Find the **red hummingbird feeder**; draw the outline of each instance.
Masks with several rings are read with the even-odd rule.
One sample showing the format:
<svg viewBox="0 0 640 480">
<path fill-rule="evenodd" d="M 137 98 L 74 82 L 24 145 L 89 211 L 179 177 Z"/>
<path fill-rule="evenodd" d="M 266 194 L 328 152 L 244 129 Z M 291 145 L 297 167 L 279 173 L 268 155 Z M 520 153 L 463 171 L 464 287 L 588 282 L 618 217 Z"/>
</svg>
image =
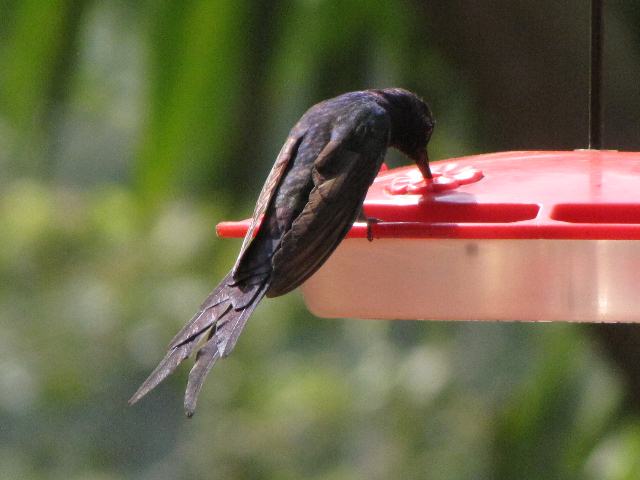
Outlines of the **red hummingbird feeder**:
<svg viewBox="0 0 640 480">
<path fill-rule="evenodd" d="M 417 167 L 382 170 L 370 189 L 364 205 L 366 215 L 382 220 L 373 226 L 374 241 L 367 241 L 367 224 L 357 222 L 329 260 L 301 288 L 308 307 L 317 316 L 394 319 L 572 321 L 593 322 L 640 322 L 640 153 L 593 150 L 565 152 L 509 152 L 465 157 L 434 163 L 434 190 L 427 191 Z M 250 222 L 223 222 L 216 228 L 221 237 L 243 237 Z"/>
<path fill-rule="evenodd" d="M 601 150 L 602 1 L 594 0 L 592 4 L 589 150 L 507 152 L 464 157 L 433 163 L 434 182 L 426 184 L 416 166 L 380 171 L 364 202 L 365 215 L 381 220 L 372 226 L 374 241 L 367 241 L 367 224 L 357 222 L 330 258 L 301 288 L 306 304 L 313 313 L 322 317 L 401 319 L 609 322 L 640 322 L 640 152 Z M 216 230 L 221 237 L 244 237 L 250 221 L 220 223 Z"/>
</svg>

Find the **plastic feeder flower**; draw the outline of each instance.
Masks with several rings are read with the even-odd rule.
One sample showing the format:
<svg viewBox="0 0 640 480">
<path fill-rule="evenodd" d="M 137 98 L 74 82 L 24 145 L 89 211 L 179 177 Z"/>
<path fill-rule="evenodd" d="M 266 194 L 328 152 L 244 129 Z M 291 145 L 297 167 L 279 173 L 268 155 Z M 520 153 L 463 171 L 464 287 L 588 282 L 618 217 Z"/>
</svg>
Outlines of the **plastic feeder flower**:
<svg viewBox="0 0 640 480">
<path fill-rule="evenodd" d="M 373 226 L 374 241 L 366 240 L 366 224 L 357 223 L 323 267 L 301 287 L 308 308 L 317 316 L 394 319 L 571 321 L 582 322 L 639 322 L 640 314 L 640 152 L 581 150 L 564 152 L 509 152 L 465 157 L 433 163 L 434 185 L 425 185 L 416 167 L 382 170 L 369 191 L 364 206 L 367 216 L 382 220 Z M 216 229 L 221 237 L 243 237 L 249 221 L 220 223 Z"/>
</svg>

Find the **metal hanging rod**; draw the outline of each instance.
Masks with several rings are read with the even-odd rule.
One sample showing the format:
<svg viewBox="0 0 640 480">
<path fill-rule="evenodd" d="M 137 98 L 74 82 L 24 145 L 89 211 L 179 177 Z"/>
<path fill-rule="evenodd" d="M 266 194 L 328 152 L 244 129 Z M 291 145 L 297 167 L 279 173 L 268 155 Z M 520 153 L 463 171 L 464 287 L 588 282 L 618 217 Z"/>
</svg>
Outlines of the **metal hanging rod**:
<svg viewBox="0 0 640 480">
<path fill-rule="evenodd" d="M 603 46 L 603 0 L 591 0 L 591 40 L 590 57 L 589 114 L 589 149 L 602 149 L 603 123 L 602 86 Z"/>
</svg>

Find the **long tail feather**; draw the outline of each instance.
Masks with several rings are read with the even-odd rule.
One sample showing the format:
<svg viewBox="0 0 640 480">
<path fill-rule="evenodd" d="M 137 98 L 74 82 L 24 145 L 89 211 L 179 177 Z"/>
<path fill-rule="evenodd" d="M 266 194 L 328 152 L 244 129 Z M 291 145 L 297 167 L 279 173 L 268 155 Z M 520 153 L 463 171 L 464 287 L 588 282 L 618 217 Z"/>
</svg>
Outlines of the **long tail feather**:
<svg viewBox="0 0 640 480">
<path fill-rule="evenodd" d="M 128 404 L 133 405 L 151 391 L 177 368 L 181 362 L 191 355 L 203 337 L 208 336 L 207 342 L 198 350 L 195 364 L 190 373 L 185 396 L 185 413 L 190 417 L 194 413 L 199 393 L 208 373 L 219 358 L 225 357 L 231 353 L 249 317 L 267 290 L 269 275 L 264 274 L 251 278 L 251 282 L 233 283 L 229 273 L 203 303 L 200 310 L 178 333 L 169 344 L 169 349 L 164 358 L 130 399 Z"/>
<path fill-rule="evenodd" d="M 189 375 L 184 401 L 184 407 L 186 415 L 190 417 L 194 415 L 198 397 L 206 377 L 209 371 L 220 357 L 220 354 L 216 343 L 216 339 L 212 338 L 198 351 L 196 362 Z"/>
<path fill-rule="evenodd" d="M 164 358 L 129 400 L 129 405 L 133 405 L 153 389 L 175 370 L 182 361 L 190 355 L 197 342 L 194 342 L 169 350 Z"/>
<path fill-rule="evenodd" d="M 221 318 L 216 327 L 215 338 L 217 338 L 217 346 L 222 357 L 228 356 L 235 347 L 237 341 L 248 319 L 256 307 L 265 292 L 267 285 L 264 285 L 262 289 L 258 291 L 252 303 L 245 305 L 242 309 L 233 311 L 228 315 Z"/>
<path fill-rule="evenodd" d="M 198 396 L 207 375 L 218 359 L 228 356 L 233 350 L 238 339 L 248 319 L 258 304 L 267 288 L 267 284 L 263 284 L 261 289 L 257 291 L 251 303 L 239 309 L 232 309 L 218 318 L 215 329 L 207 342 L 198 352 L 196 362 L 190 373 L 185 396 L 185 412 L 190 418 L 195 410 Z"/>
</svg>

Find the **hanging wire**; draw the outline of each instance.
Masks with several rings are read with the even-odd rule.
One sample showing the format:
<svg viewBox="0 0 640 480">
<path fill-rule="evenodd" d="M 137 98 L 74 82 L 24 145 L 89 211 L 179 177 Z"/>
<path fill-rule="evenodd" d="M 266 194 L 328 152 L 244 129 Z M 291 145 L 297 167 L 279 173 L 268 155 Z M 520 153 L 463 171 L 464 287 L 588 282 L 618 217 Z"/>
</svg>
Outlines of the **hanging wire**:
<svg viewBox="0 0 640 480">
<path fill-rule="evenodd" d="M 589 149 L 602 149 L 603 120 L 602 89 L 603 40 L 603 0 L 591 0 L 591 27 L 590 72 L 589 101 L 590 99 L 589 112 Z"/>
</svg>

